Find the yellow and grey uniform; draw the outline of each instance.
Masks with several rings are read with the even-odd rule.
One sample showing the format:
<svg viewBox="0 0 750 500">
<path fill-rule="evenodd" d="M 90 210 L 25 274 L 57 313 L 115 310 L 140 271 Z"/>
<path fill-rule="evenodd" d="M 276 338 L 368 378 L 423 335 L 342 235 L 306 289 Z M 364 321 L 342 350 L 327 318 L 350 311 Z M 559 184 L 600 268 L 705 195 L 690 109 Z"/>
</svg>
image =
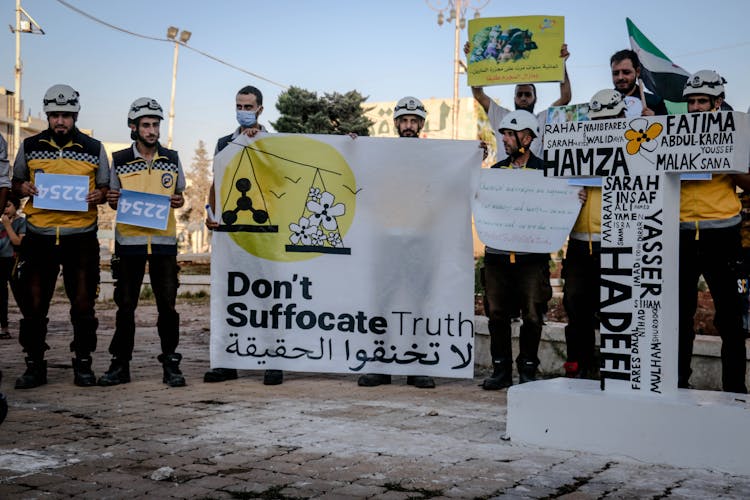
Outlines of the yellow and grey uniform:
<svg viewBox="0 0 750 500">
<path fill-rule="evenodd" d="M 680 229 L 687 230 L 713 229 L 730 227 L 738 224 L 742 221 L 740 214 L 742 207 L 731 175 L 725 174 L 714 174 L 710 180 L 694 180 L 681 182 L 680 197 Z"/>
<path fill-rule="evenodd" d="M 601 198 L 602 188 L 598 186 L 586 186 L 586 200 L 581 209 L 570 234 L 561 273 L 563 280 L 563 304 L 568 317 L 565 333 L 567 353 L 564 367 L 568 377 L 593 377 L 596 372 L 595 345 L 595 332 L 599 307 L 601 236 Z"/>
<path fill-rule="evenodd" d="M 602 188 L 599 186 L 586 186 L 585 189 L 587 195 L 586 200 L 582 207 L 571 231 L 569 238 L 584 241 L 600 241 L 601 225 L 601 196 Z"/>
<path fill-rule="evenodd" d="M 100 141 L 92 138 L 75 129 L 70 140 L 65 144 L 58 145 L 48 130 L 24 140 L 19 150 L 14 164 L 13 179 L 21 182 L 28 181 L 35 183 L 36 173 L 76 175 L 86 175 L 89 179 L 89 191 L 109 185 L 109 168 L 106 153 Z M 28 232 L 37 234 L 61 236 L 97 231 L 97 207 L 91 204 L 86 212 L 39 209 L 35 208 L 33 196 L 24 208 L 27 220 Z"/>
<path fill-rule="evenodd" d="M 138 151 L 134 142 L 132 147 L 114 153 L 110 183 L 110 189 L 124 189 L 168 196 L 181 193 L 185 190 L 185 178 L 177 152 L 163 147 L 159 145 L 152 161 L 147 161 Z M 135 246 L 142 247 L 138 253 L 159 253 L 161 246 L 176 246 L 176 221 L 173 208 L 170 208 L 167 228 L 163 230 L 148 228 L 120 223 L 116 223 L 115 234 L 117 243 L 121 246 L 131 247 Z"/>
<path fill-rule="evenodd" d="M 170 208 L 166 231 L 119 223 L 116 224 L 116 236 L 115 255 L 117 260 L 113 259 L 112 270 L 115 281 L 114 300 L 118 307 L 114 333 L 108 350 L 114 359 L 127 362 L 132 358 L 135 333 L 135 314 L 147 263 L 158 312 L 157 329 L 162 349 L 161 362 L 171 356 L 179 362 L 180 356 L 176 351 L 179 341 L 179 315 L 175 309 L 177 291 L 179 284 L 178 275 L 176 227 L 174 209 Z M 117 190 L 122 189 L 169 196 L 183 192 L 185 186 L 185 179 L 177 152 L 158 145 L 152 159 L 148 160 L 141 155 L 134 142 L 132 147 L 113 153 L 110 189 Z"/>
<path fill-rule="evenodd" d="M 70 313 L 74 333 L 70 348 L 78 360 L 90 360 L 90 354 L 96 350 L 98 321 L 95 314 L 95 304 L 99 279 L 99 243 L 97 237 L 97 207 L 90 204 L 85 212 L 48 210 L 35 207 L 33 197 L 25 206 L 27 232 L 22 242 L 18 267 L 19 306 L 23 315 L 19 329 L 19 342 L 28 356 L 27 360 L 42 364 L 45 351 L 49 348 L 46 342 L 49 303 L 61 268 L 67 296 L 71 304 Z M 101 143 L 74 128 L 64 144 L 58 144 L 49 129 L 23 141 L 14 163 L 14 183 L 34 182 L 38 173 L 88 176 L 89 191 L 109 185 L 109 171 L 106 153 Z"/>
</svg>

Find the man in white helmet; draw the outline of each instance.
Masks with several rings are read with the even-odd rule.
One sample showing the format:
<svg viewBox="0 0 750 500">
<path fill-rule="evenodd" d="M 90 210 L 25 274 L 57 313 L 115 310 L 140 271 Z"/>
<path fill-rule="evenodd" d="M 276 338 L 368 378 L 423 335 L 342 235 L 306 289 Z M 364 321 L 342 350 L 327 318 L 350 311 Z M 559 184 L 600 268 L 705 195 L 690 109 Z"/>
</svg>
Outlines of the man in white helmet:
<svg viewBox="0 0 750 500">
<path fill-rule="evenodd" d="M 167 196 L 170 204 L 167 228 L 162 230 L 116 222 L 115 230 L 115 250 L 112 262 L 112 272 L 115 282 L 114 299 L 117 307 L 115 331 L 109 347 L 112 358 L 109 369 L 98 381 L 99 386 L 109 386 L 131 382 L 129 366 L 134 346 L 135 328 L 135 314 L 147 262 L 151 285 L 156 300 L 158 312 L 157 328 L 162 351 L 158 358 L 163 368 L 163 382 L 172 387 L 185 386 L 185 380 L 179 367 L 181 356 L 176 350 L 179 342 L 179 315 L 175 308 L 178 284 L 176 221 L 173 210 L 184 205 L 185 178 L 177 152 L 162 146 L 159 142 L 163 109 L 155 99 L 143 97 L 134 101 L 129 110 L 127 120 L 133 142 L 131 147 L 113 153 L 109 192 L 107 198 L 110 207 L 117 211 L 122 189 Z"/>
<path fill-rule="evenodd" d="M 511 110 L 499 105 L 485 93 L 484 88 L 480 86 L 472 87 L 472 93 L 475 99 L 482 107 L 487 115 L 496 139 L 496 161 L 502 161 L 507 157 L 503 143 L 503 135 L 499 128 L 501 121 Z M 517 84 L 514 90 L 514 109 L 527 111 L 533 114 L 537 101 L 536 88 L 534 84 Z M 570 102 L 572 94 L 570 81 L 568 77 L 567 68 L 565 68 L 563 80 L 560 84 L 560 97 L 549 106 L 564 106 Z M 540 133 L 532 142 L 530 149 L 538 157 L 542 157 L 542 138 Z M 536 115 L 541 131 L 547 121 L 547 110 L 546 108 Z M 567 48 L 567 44 L 563 44 L 559 56 L 566 62 L 570 55 Z M 467 56 L 471 49 L 470 41 L 465 43 L 464 52 Z"/>
<path fill-rule="evenodd" d="M 393 116 L 394 124 L 394 128 L 399 137 L 406 138 L 418 138 L 421 131 L 424 126 L 427 114 L 423 103 L 417 98 L 411 96 L 407 96 L 400 99 L 395 106 Z M 358 379 L 358 385 L 364 387 L 373 387 L 386 384 L 391 384 L 392 376 L 387 374 L 381 374 L 372 373 L 361 375 Z M 435 388 L 434 378 L 427 376 L 419 376 L 413 375 L 407 377 L 407 384 L 420 388 Z"/>
<path fill-rule="evenodd" d="M 550 255 L 546 253 L 528 253 L 512 252 L 486 247 L 482 277 L 485 290 L 484 305 L 488 321 L 493 372 L 491 376 L 483 381 L 482 387 L 486 390 L 498 390 L 512 385 L 511 319 L 520 311 L 523 322 L 520 333 L 520 347 L 516 362 L 520 383 L 535 380 L 539 360 L 537 356 L 543 322 L 543 316 L 547 309 L 547 303 L 552 296 L 549 268 Z M 539 134 L 538 118 L 526 110 L 517 110 L 506 114 L 498 128 L 502 135 L 502 141 L 507 157 L 491 168 L 532 169 L 544 169 L 544 162 L 531 152 L 531 144 Z"/>
<path fill-rule="evenodd" d="M 716 311 L 714 322 L 722 340 L 722 388 L 726 392 L 746 393 L 745 378 L 746 357 L 745 334 L 742 325 L 743 303 L 738 283 L 744 276 L 741 268 L 742 252 L 740 238 L 741 206 L 736 189 L 737 185 L 746 191 L 750 186 L 750 174 L 713 174 L 710 180 L 681 180 L 680 207 L 679 300 L 679 334 L 678 387 L 689 388 L 693 341 L 695 336 L 693 320 L 697 302 L 697 286 L 699 275 L 703 275 L 710 289 Z M 682 92 L 690 113 L 714 113 L 721 107 L 725 96 L 724 80 L 716 71 L 702 70 L 689 77 Z"/>
<path fill-rule="evenodd" d="M 394 109 L 393 117 L 395 130 L 399 137 L 418 138 L 421 131 L 424 126 L 426 118 L 426 111 L 424 105 L 418 98 L 407 96 L 399 100 Z"/>
<path fill-rule="evenodd" d="M 563 303 L 568 319 L 565 331 L 567 354 L 564 366 L 566 376 L 573 378 L 593 378 L 596 374 L 597 368 L 595 360 L 595 332 L 599 307 L 601 235 L 601 186 L 585 186 L 579 195 L 583 204 L 569 236 L 565 258 L 562 265 L 563 293 Z M 614 89 L 603 89 L 594 94 L 589 103 L 589 117 L 593 120 L 623 118 L 625 114 L 625 102 L 620 92 Z"/>
<path fill-rule="evenodd" d="M 258 119 L 263 111 L 263 94 L 258 88 L 249 85 L 240 89 L 236 94 L 235 101 L 236 118 L 239 125 L 233 132 L 218 139 L 214 154 L 217 154 L 238 137 L 242 135 L 253 137 L 262 132 L 266 132 L 265 127 L 259 123 Z M 211 383 L 238 379 L 238 370 L 231 368 L 214 367 L 204 373 L 204 382 Z M 283 370 L 269 369 L 264 371 L 263 385 L 278 385 L 283 383 Z M 214 214 L 219 214 L 215 200 L 215 188 L 212 183 L 208 203 Z M 212 230 L 219 226 L 219 221 L 206 218 L 206 226 Z"/>
<path fill-rule="evenodd" d="M 43 354 L 49 347 L 46 342 L 49 305 L 61 266 L 65 289 L 71 305 L 70 315 L 73 328 L 73 340 L 69 348 L 75 355 L 73 361 L 74 383 L 79 386 L 96 386 L 96 379 L 92 369 L 91 353 L 96 350 L 98 321 L 95 314 L 95 302 L 99 280 L 99 243 L 97 237 L 97 205 L 105 202 L 109 183 L 109 170 L 106 152 L 100 142 L 80 132 L 76 126 L 80 105 L 78 92 L 67 85 L 54 85 L 44 94 L 43 109 L 47 116 L 48 129 L 23 141 L 15 159 L 12 184 L 14 192 L 21 198 L 31 197 L 25 206 L 27 232 L 22 242 L 19 281 L 20 306 L 23 318 L 20 323 L 19 341 L 26 355 L 26 372 L 17 379 L 15 386 L 19 389 L 33 388 L 47 383 L 47 365 Z M 87 176 L 90 189 L 85 199 L 88 204 L 87 211 L 50 210 L 36 207 L 34 197 L 40 193 L 36 185 L 36 176 L 41 173 Z"/>
</svg>

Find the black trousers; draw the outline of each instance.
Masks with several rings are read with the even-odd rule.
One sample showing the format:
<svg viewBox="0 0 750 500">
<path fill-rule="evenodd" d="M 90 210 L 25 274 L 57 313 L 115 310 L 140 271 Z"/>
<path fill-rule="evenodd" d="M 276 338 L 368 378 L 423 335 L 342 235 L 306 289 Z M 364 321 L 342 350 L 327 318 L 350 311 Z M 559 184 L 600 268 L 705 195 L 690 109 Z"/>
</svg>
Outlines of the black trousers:
<svg viewBox="0 0 750 500">
<path fill-rule="evenodd" d="M 714 323 L 722 339 L 721 355 L 722 361 L 722 389 L 729 392 L 746 393 L 745 379 L 746 361 L 745 336 L 742 326 L 743 296 L 738 282 L 744 278 L 741 259 L 739 224 L 733 227 L 717 229 L 680 230 L 679 309 L 679 343 L 678 376 L 681 383 L 686 384 L 692 372 L 690 366 L 695 335 L 694 326 L 694 317 L 697 305 L 697 286 L 699 275 L 703 275 L 709 287 L 715 306 Z"/>
<path fill-rule="evenodd" d="M 163 354 L 174 354 L 179 342 L 179 316 L 175 308 L 178 285 L 178 273 L 179 269 L 175 255 L 120 255 L 118 268 L 112 270 L 116 275 L 114 299 L 118 307 L 116 315 L 116 329 L 109 347 L 109 353 L 121 360 L 130 360 L 134 349 L 135 329 L 135 312 L 139 299 L 147 261 L 152 289 L 156 300 L 158 313 L 157 328 Z"/>
<path fill-rule="evenodd" d="M 539 364 L 538 351 L 543 323 L 543 316 L 547 310 L 547 303 L 552 295 L 550 279 L 548 255 L 531 254 L 519 256 L 515 263 L 510 263 L 508 257 L 504 255 L 486 253 L 482 272 L 485 287 L 484 306 L 488 320 L 491 354 L 493 363 L 512 361 L 511 320 L 520 310 L 523 323 L 520 330 L 520 347 L 517 361 Z"/>
<path fill-rule="evenodd" d="M 593 369 L 595 353 L 595 330 L 598 325 L 598 317 L 600 298 L 600 289 L 601 273 L 600 266 L 601 242 L 592 242 L 590 247 L 587 241 L 569 239 L 565 258 L 563 262 L 561 276 L 564 280 L 563 295 L 563 303 L 568 319 L 565 329 L 567 352 L 567 362 L 578 362 L 579 368 L 583 371 Z"/>
<path fill-rule="evenodd" d="M 95 231 L 58 237 L 38 234 L 28 231 L 22 241 L 21 256 L 18 273 L 18 284 L 22 317 L 19 335 L 19 342 L 29 357 L 41 359 L 48 348 L 46 341 L 49 306 L 54 293 L 58 275 L 62 269 L 65 292 L 70 302 L 70 315 L 73 328 L 73 339 L 70 345 L 71 352 L 75 352 L 77 357 L 86 357 L 96 350 L 98 321 L 95 315 L 95 303 L 98 292 L 100 266 L 99 259 L 99 244 Z"/>
</svg>

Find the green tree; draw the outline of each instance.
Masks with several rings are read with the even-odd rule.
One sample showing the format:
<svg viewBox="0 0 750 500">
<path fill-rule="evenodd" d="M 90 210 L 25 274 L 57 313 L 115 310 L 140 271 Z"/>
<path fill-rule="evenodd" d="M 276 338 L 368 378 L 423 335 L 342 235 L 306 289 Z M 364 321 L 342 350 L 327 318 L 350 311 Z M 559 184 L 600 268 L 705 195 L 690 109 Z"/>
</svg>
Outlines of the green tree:
<svg viewBox="0 0 750 500">
<path fill-rule="evenodd" d="M 205 217 L 204 208 L 208 198 L 209 191 L 212 181 L 212 160 L 209 156 L 204 142 L 200 140 L 194 154 L 189 170 L 185 173 L 187 182 L 187 187 L 184 194 L 186 202 L 179 216 L 182 221 L 193 226 L 197 223 L 200 227 Z"/>
<path fill-rule="evenodd" d="M 276 106 L 281 115 L 273 125 L 277 132 L 292 133 L 329 134 L 341 134 L 355 133 L 361 136 L 369 136 L 369 128 L 373 122 L 365 116 L 366 109 L 362 106 L 367 98 L 355 90 L 350 91 L 343 94 L 336 92 L 320 96 L 315 92 L 310 91 L 297 87 L 291 87 L 279 96 Z"/>
</svg>

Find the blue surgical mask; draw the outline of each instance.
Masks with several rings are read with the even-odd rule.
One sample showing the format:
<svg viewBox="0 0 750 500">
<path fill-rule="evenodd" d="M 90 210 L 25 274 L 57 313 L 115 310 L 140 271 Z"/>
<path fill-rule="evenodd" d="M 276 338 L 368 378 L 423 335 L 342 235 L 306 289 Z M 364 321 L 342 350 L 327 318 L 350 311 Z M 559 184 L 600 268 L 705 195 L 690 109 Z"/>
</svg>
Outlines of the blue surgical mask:
<svg viewBox="0 0 750 500">
<path fill-rule="evenodd" d="M 251 127 L 257 123 L 256 111 L 252 111 L 236 110 L 236 117 L 238 122 L 241 127 Z"/>
</svg>

